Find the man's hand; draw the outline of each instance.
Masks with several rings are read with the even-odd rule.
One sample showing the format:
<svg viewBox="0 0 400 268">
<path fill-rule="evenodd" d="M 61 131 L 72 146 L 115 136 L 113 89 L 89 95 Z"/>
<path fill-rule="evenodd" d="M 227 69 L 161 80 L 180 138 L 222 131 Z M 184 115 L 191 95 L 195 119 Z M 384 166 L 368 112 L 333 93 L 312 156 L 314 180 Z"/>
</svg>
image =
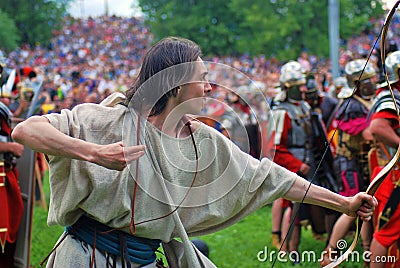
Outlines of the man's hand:
<svg viewBox="0 0 400 268">
<path fill-rule="evenodd" d="M 377 200 L 372 196 L 364 192 L 361 192 L 352 197 L 349 197 L 349 206 L 346 212 L 346 214 L 353 217 L 360 216 L 361 220 L 365 221 L 369 221 L 372 218 L 373 212 L 375 208 L 378 204 Z"/>
<path fill-rule="evenodd" d="M 14 154 L 17 157 L 21 157 L 21 154 L 22 156 L 24 150 L 24 146 L 21 144 L 14 142 L 10 142 L 10 152 Z"/>
<path fill-rule="evenodd" d="M 303 175 L 307 175 L 308 174 L 310 170 L 310 166 L 304 163 L 302 163 L 299 169 L 299 173 Z"/>
<path fill-rule="evenodd" d="M 140 157 L 145 154 L 145 145 L 140 145 L 128 147 L 125 147 L 122 142 L 118 142 L 107 145 L 101 145 L 97 150 L 97 154 L 95 158 L 92 162 L 110 169 L 122 171 L 131 161 L 137 160 Z"/>
<path fill-rule="evenodd" d="M 0 142 L 0 153 L 11 153 L 15 156 L 20 158 L 23 153 L 24 149 L 24 145 L 21 144 L 16 142 Z"/>
</svg>

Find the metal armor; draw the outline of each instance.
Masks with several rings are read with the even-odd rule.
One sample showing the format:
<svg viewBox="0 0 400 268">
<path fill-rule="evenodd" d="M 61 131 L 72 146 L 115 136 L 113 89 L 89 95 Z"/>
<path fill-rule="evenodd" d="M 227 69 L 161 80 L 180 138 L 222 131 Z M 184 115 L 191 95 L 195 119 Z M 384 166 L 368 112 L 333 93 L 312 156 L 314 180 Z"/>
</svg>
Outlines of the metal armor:
<svg viewBox="0 0 400 268">
<path fill-rule="evenodd" d="M 371 141 L 365 141 L 361 132 L 356 135 L 352 135 L 339 128 L 338 131 L 338 144 L 336 148 L 336 156 L 334 164 L 334 168 L 338 180 L 341 179 L 343 184 L 339 193 L 345 196 L 351 196 L 364 189 L 364 187 L 368 185 L 369 181 L 368 153 L 371 146 Z M 349 97 L 339 108 L 335 119 L 341 122 L 346 122 L 353 119 L 364 118 L 368 113 L 368 107 L 367 109 L 366 104 L 353 97 Z"/>
<path fill-rule="evenodd" d="M 373 167 L 377 165 L 382 166 L 386 165 L 392 158 L 397 150 L 393 148 L 385 146 L 381 143 L 375 142 L 373 150 L 377 152 L 370 152 L 369 157 L 369 161 L 370 171 L 372 171 Z M 386 110 L 392 111 L 396 114 L 396 109 L 392 99 L 390 91 L 384 90 L 378 94 L 376 100 L 368 114 L 368 118 L 369 120 L 372 116 L 374 114 L 381 111 Z M 400 108 L 400 92 L 395 92 L 394 94 L 396 101 L 397 106 Z M 395 130 L 398 136 L 400 136 L 400 127 Z"/>
<path fill-rule="evenodd" d="M 280 144 L 281 134 L 283 130 L 283 123 L 279 123 L 284 121 L 284 114 L 287 112 L 291 121 L 291 129 L 288 135 L 288 150 L 297 158 L 311 167 L 310 171 L 306 177 L 307 179 L 311 179 L 315 171 L 315 160 L 311 149 L 312 145 L 312 127 L 310 123 L 310 106 L 306 102 L 302 101 L 299 106 L 288 102 L 284 102 L 279 104 L 274 111 L 274 116 L 277 126 L 275 138 L 275 144 Z"/>
</svg>

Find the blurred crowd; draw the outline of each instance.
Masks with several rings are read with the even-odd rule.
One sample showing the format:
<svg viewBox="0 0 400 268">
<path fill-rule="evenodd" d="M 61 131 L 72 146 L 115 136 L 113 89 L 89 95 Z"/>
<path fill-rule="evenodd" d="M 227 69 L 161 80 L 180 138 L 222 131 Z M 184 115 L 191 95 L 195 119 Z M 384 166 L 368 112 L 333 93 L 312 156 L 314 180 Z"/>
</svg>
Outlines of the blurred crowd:
<svg viewBox="0 0 400 268">
<path fill-rule="evenodd" d="M 39 44 L 34 47 L 25 45 L 6 55 L 6 67 L 20 70 L 24 68 L 31 68 L 43 82 L 41 95 L 46 98 L 41 113 L 56 112 L 63 108 L 70 108 L 79 103 L 86 102 L 99 102 L 111 93 L 118 91 L 124 92 L 132 81 L 139 68 L 142 56 L 153 40 L 149 29 L 140 18 L 125 18 L 113 16 L 102 16 L 85 19 L 66 17 L 63 28 L 59 31 L 54 31 L 54 36 L 49 47 L 44 47 Z M 269 100 L 278 93 L 279 71 L 283 63 L 273 57 L 269 58 L 264 55 L 252 56 L 245 54 L 240 57 L 222 56 L 208 57 L 204 60 L 214 63 L 226 65 L 234 68 L 235 72 L 224 70 L 222 75 L 214 73 L 214 77 L 224 77 L 225 87 L 242 86 L 242 81 L 237 82 L 235 77 L 231 75 L 238 70 L 245 76 L 245 84 L 249 85 L 249 79 L 259 82 L 258 86 Z M 367 56 L 382 25 L 382 19 L 371 19 L 365 30 L 349 39 L 341 41 L 342 45 L 340 52 L 340 72 L 344 73 L 344 67 L 349 60 Z M 318 57 L 307 51 L 303 51 L 297 60 L 301 63 L 306 71 L 314 73 L 317 84 L 322 91 L 327 91 L 333 84 L 329 60 Z M 398 16 L 395 16 L 389 36 L 390 44 L 395 44 L 399 42 Z M 378 68 L 380 63 L 379 55 L 373 54 L 370 61 Z"/>
<path fill-rule="evenodd" d="M 139 68 L 141 57 L 153 38 L 140 19 L 134 18 L 104 17 L 83 19 L 65 18 L 64 28 L 55 32 L 50 47 L 44 48 L 39 45 L 32 47 L 26 45 L 19 48 L 7 55 L 8 61 L 6 65 L 9 68 L 15 68 L 19 70 L 24 67 L 30 67 L 37 75 L 37 79 L 43 81 L 42 94 L 46 99 L 42 113 L 57 112 L 64 108 L 70 108 L 77 104 L 85 102 L 99 102 L 112 92 L 119 91 L 125 91 L 127 87 Z"/>
<path fill-rule="evenodd" d="M 318 173 L 316 147 L 321 153 L 328 138 L 305 135 L 311 129 L 303 127 L 318 122 L 321 133 L 335 126 L 335 121 L 349 121 L 348 119 L 362 119 L 361 125 L 367 130 L 367 115 L 373 104 L 376 89 L 382 87 L 383 79 L 379 45 L 370 53 L 383 24 L 383 18 L 370 20 L 364 31 L 353 36 L 347 40 L 342 40 L 339 58 L 340 77 L 332 78 L 329 59 L 318 57 L 307 51 L 302 51 L 293 62 L 281 62 L 276 58 L 263 55 L 252 56 L 245 54 L 239 57 L 225 56 L 204 56 L 209 72 L 208 79 L 213 89 L 210 94 L 199 120 L 217 129 L 230 138 L 243 150 L 256 157 L 267 156 L 286 168 L 310 180 L 313 173 Z M 25 45 L 5 55 L 3 66 L 8 74 L 16 70 L 16 78 L 9 97 L 3 87 L 2 96 L 10 98 L 11 102 L 19 102 L 19 106 L 9 105 L 15 117 L 22 116 L 22 108 L 26 109 L 31 98 L 22 95 L 29 81 L 41 85 L 37 114 L 57 113 L 65 108 L 69 109 L 81 103 L 99 103 L 113 92 L 125 92 L 136 77 L 144 54 L 154 40 L 149 29 L 140 18 L 124 18 L 111 16 L 83 19 L 66 17 L 62 29 L 54 32 L 54 36 L 49 47 Z M 350 160 L 343 160 L 351 154 L 355 155 L 354 150 L 345 151 L 355 144 L 361 144 L 360 139 L 369 140 L 368 146 L 375 142 L 370 133 L 368 139 L 359 133 L 350 135 L 343 129 L 339 130 L 340 142 L 336 142 L 330 165 L 342 156 L 343 162 L 353 165 Z M 325 211 L 319 213 L 330 226 L 324 226 L 323 231 L 314 230 L 314 236 L 326 232 L 327 250 L 334 251 L 337 240 L 345 235 L 334 230 L 340 215 Z M 294 206 L 284 201 L 274 204 L 273 213 L 283 217 L 273 217 L 279 222 L 273 222 L 274 246 L 278 247 L 287 231 L 284 222 L 284 211 Z M 387 52 L 398 51 L 400 42 L 400 17 L 395 15 L 388 35 Z M 276 129 L 274 138 L 268 133 L 259 133 L 261 129 L 267 129 L 268 119 L 271 107 L 275 107 L 275 119 L 282 122 L 268 129 Z M 300 240 L 300 229 L 292 234 L 294 243 L 286 245 L 288 251 L 297 251 Z M 352 195 L 365 188 L 359 187 L 349 194 L 335 188 L 335 182 L 329 180 L 330 186 L 319 184 L 343 195 Z M 364 89 L 359 96 L 350 96 L 356 80 L 363 82 Z M 368 243 L 365 250 L 374 249 L 372 227 L 362 239 Z M 353 98 L 354 114 L 341 108 L 342 100 Z M 315 161 L 300 160 L 307 150 L 315 155 Z M 369 76 L 359 77 L 366 58 L 370 59 L 365 73 Z M 270 155 L 268 142 L 275 142 L 276 154 Z M 350 175 L 356 177 L 364 171 L 356 164 L 358 171 Z M 304 121 L 297 130 L 293 130 L 299 118 Z M 311 137 L 314 151 L 305 145 Z M 337 228 L 346 232 L 350 229 L 339 224 Z M 300 136 L 304 136 L 301 144 L 294 144 Z M 385 245 L 389 249 L 395 242 L 391 240 Z M 390 114 L 383 114 L 381 119 L 387 117 L 391 120 Z M 365 179 L 365 185 L 369 184 L 369 176 Z M 390 231 L 398 232 L 398 225 Z M 400 63 L 400 52 L 395 60 Z M 398 125 L 392 127 L 397 134 Z M 306 111 L 302 110 L 303 104 L 308 107 Z M 396 225 L 399 217 L 398 208 L 396 218 Z M 292 114 L 302 115 L 295 119 Z M 345 223 L 353 220 L 343 219 Z M 316 119 L 308 118 L 312 114 Z M 312 222 L 317 219 L 305 219 Z M 347 143 L 357 138 L 355 142 Z M 400 80 L 397 76 L 396 83 Z"/>
</svg>

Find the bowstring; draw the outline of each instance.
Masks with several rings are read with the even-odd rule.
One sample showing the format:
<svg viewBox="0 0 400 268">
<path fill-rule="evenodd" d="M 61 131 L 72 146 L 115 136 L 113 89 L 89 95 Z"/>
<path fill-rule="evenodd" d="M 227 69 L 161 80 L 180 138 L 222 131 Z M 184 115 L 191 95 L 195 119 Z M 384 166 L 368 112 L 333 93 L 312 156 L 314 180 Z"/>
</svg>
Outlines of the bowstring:
<svg viewBox="0 0 400 268">
<path fill-rule="evenodd" d="M 304 204 L 304 201 L 313 183 L 317 173 L 320 168 L 327 153 L 331 145 L 339 127 L 343 121 L 343 118 L 340 118 L 336 127 L 328 143 L 325 147 L 324 152 L 315 170 L 306 190 L 304 195 L 299 203 L 300 205 L 296 207 L 295 213 L 291 220 L 288 231 L 285 236 L 282 242 L 278 251 L 280 252 L 288 237 L 292 230 L 295 221 L 298 215 L 301 204 Z M 375 40 L 373 46 L 370 50 L 367 58 L 362 70 L 356 83 L 353 89 L 351 96 L 347 98 L 347 101 L 344 110 L 345 112 L 350 102 L 350 97 L 354 95 L 360 87 L 360 83 L 359 82 L 365 70 L 375 48 L 380 38 L 385 27 L 385 22 L 381 28 L 378 35 Z M 275 255 L 272 265 L 273 268 L 277 260 L 279 254 Z M 382 64 L 384 65 L 384 61 Z"/>
<path fill-rule="evenodd" d="M 390 91 L 393 102 L 394 101 L 396 113 L 397 112 L 399 124 L 400 122 L 400 112 L 396 102 L 395 99 L 394 93 L 390 83 L 389 82 L 385 61 L 386 55 L 386 48 L 384 47 L 381 52 L 382 66 L 386 81 L 387 81 L 389 91 Z M 392 8 L 388 16 L 389 20 L 386 19 L 384 24 L 383 27 L 386 31 L 384 31 L 384 35 L 382 39 L 382 46 L 386 45 L 385 44 L 387 34 L 390 24 L 391 21 L 394 15 L 395 11 L 398 7 L 400 3 L 398 0 Z"/>
</svg>

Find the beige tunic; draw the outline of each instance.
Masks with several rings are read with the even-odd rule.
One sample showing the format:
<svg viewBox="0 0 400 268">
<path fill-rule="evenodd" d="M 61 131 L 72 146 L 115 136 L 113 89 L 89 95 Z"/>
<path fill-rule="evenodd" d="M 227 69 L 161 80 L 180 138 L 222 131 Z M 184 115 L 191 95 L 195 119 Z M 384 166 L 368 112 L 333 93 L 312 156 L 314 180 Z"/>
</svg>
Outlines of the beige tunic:
<svg viewBox="0 0 400 268">
<path fill-rule="evenodd" d="M 191 137 L 177 139 L 166 135 L 149 123 L 140 116 L 140 143 L 146 145 L 146 154 L 139 159 L 139 174 L 136 179 L 136 162 L 130 164 L 122 172 L 107 169 L 92 163 L 58 157 L 50 157 L 50 185 L 51 191 L 48 224 L 72 225 L 83 213 L 112 227 L 129 226 L 132 212 L 131 206 L 135 178 L 139 186 L 135 202 L 134 217 L 136 223 L 164 216 L 176 207 L 181 206 L 172 215 L 138 225 L 136 235 L 168 242 L 175 237 L 180 237 L 184 243 L 186 257 L 182 266 L 200 267 L 195 253 L 187 237 L 208 234 L 230 226 L 257 209 L 285 194 L 293 184 L 296 175 L 266 159 L 260 161 L 243 152 L 228 139 L 212 128 L 202 124 L 193 134 L 199 157 L 197 162 L 198 170 L 192 189 L 190 187 L 195 175 L 196 165 L 195 148 Z M 64 110 L 59 114 L 46 115 L 52 125 L 67 135 L 98 144 L 106 144 L 123 141 L 126 146 L 136 145 L 138 115 L 132 110 L 121 104 L 116 104 L 115 96 L 111 96 L 106 105 L 86 104 L 79 105 L 72 110 Z"/>
</svg>

